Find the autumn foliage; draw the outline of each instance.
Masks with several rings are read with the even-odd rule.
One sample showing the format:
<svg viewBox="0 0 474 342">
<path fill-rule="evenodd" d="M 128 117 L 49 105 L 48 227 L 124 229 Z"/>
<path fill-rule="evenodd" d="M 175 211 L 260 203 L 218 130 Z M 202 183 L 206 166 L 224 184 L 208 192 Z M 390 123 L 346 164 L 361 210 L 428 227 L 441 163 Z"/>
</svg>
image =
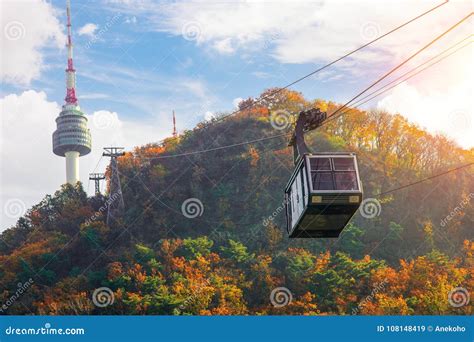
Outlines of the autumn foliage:
<svg viewBox="0 0 474 342">
<path fill-rule="evenodd" d="M 107 227 L 103 210 L 106 196 L 87 197 L 81 185 L 65 186 L 33 207 L 11 228 L 0 235 L 0 305 L 6 304 L 0 314 L 35 314 L 66 315 L 73 314 L 146 315 L 397 315 L 474 314 L 472 302 L 453 306 L 450 292 L 459 286 L 474 294 L 474 230 L 472 198 L 474 190 L 472 167 L 380 197 L 381 214 L 371 220 L 356 214 L 339 239 L 289 240 L 286 236 L 282 206 L 283 189 L 292 170 L 292 153 L 283 137 L 246 145 L 177 157 L 171 155 L 204 150 L 280 134 L 270 123 L 273 111 L 286 111 L 291 125 L 292 115 L 304 107 L 317 106 L 331 113 L 338 105 L 321 100 L 307 101 L 301 94 L 286 90 L 274 95 L 270 89 L 261 95 L 261 100 L 249 98 L 240 104 L 242 112 L 222 122 L 215 120 L 201 125 L 175 139 L 136 148 L 118 160 L 126 210 L 118 222 Z M 373 195 L 474 160 L 474 150 L 464 150 L 443 136 L 429 134 L 400 116 L 376 111 L 352 111 L 308 136 L 308 144 L 318 151 L 350 150 L 357 153 L 366 198 Z M 203 214 L 191 219 L 182 214 L 181 204 L 188 198 L 198 198 L 203 204 Z M 114 303 L 101 308 L 92 301 L 94 290 L 105 286 L 113 293 Z M 284 305 L 275 305 L 272 295 L 275 289 L 284 287 L 290 292 Z M 19 285 L 31 278 L 34 284 L 13 300 Z"/>
</svg>

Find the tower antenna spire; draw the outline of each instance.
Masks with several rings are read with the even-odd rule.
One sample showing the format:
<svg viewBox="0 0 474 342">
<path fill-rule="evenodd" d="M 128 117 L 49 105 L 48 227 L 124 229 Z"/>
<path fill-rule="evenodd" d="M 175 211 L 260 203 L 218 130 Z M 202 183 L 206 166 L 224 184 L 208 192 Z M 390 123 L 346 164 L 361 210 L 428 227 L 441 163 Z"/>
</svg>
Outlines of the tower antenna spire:
<svg viewBox="0 0 474 342">
<path fill-rule="evenodd" d="M 76 90 L 75 71 L 73 64 L 73 46 L 72 41 L 71 18 L 71 7 L 70 0 L 67 0 L 67 6 L 66 10 L 67 14 L 67 30 L 68 34 L 67 41 L 67 46 L 68 56 L 66 74 L 66 96 L 65 100 L 67 104 L 77 104 Z"/>
<path fill-rule="evenodd" d="M 75 88 L 76 84 L 75 70 L 73 66 L 71 19 L 71 13 L 70 0 L 67 0 L 66 6 L 67 18 L 67 30 L 68 34 L 67 43 L 68 59 L 66 73 L 66 95 L 65 102 L 59 115 L 56 119 L 57 128 L 53 135 L 53 153 L 59 156 L 66 158 L 66 179 L 67 183 L 75 185 L 79 180 L 79 157 L 91 153 L 91 136 L 90 131 L 87 126 L 88 119 L 81 110 L 78 104 Z"/>
<path fill-rule="evenodd" d="M 177 135 L 176 123 L 175 112 L 173 109 L 173 131 L 172 135 L 175 139 L 176 138 L 178 134 Z"/>
</svg>

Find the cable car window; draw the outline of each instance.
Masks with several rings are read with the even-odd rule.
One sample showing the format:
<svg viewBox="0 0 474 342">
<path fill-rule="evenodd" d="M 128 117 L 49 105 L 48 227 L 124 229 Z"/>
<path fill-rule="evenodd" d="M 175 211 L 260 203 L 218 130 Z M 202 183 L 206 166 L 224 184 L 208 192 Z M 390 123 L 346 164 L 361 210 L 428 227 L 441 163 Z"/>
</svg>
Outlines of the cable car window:
<svg viewBox="0 0 474 342">
<path fill-rule="evenodd" d="M 334 172 L 334 176 L 336 188 L 338 190 L 358 190 L 358 186 L 356 173 L 355 171 L 337 172 L 338 171 Z"/>
<path fill-rule="evenodd" d="M 330 171 L 331 169 L 330 158 L 310 158 L 310 165 L 311 171 Z"/>
<path fill-rule="evenodd" d="M 334 190 L 334 184 L 332 174 L 331 172 L 323 172 L 320 171 L 316 172 L 312 172 L 312 177 L 313 189 L 316 190 Z"/>
<path fill-rule="evenodd" d="M 352 158 L 333 158 L 334 168 L 335 171 L 355 171 L 354 159 Z"/>
</svg>

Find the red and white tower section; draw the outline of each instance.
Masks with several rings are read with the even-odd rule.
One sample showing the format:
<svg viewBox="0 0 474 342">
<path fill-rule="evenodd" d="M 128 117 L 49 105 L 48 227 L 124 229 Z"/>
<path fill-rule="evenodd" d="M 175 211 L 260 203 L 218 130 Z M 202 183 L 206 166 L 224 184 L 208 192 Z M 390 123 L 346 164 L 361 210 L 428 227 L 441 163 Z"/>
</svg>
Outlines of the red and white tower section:
<svg viewBox="0 0 474 342">
<path fill-rule="evenodd" d="M 53 134 L 53 151 L 56 155 L 61 156 L 66 158 L 66 182 L 72 184 L 76 184 L 79 180 L 79 157 L 91 153 L 91 135 L 87 125 L 88 120 L 79 107 L 76 95 L 76 89 L 75 70 L 73 64 L 73 50 L 71 28 L 70 1 L 67 0 L 67 24 L 68 36 L 67 45 L 68 57 L 66 73 L 66 95 L 65 102 L 59 115 L 56 119 L 57 129 Z"/>
<path fill-rule="evenodd" d="M 177 138 L 178 135 L 176 127 L 176 123 L 175 112 L 173 109 L 173 132 L 172 134 L 173 138 Z"/>
</svg>

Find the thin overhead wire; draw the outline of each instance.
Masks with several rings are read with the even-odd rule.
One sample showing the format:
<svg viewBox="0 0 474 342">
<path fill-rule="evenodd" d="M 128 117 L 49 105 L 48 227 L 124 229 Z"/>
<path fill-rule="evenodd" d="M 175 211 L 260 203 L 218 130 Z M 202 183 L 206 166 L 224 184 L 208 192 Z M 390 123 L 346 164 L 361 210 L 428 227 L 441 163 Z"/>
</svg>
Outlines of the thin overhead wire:
<svg viewBox="0 0 474 342">
<path fill-rule="evenodd" d="M 404 189 L 417 185 L 422 183 L 445 175 L 451 173 L 455 172 L 468 167 L 474 165 L 474 162 L 472 162 L 467 164 L 436 174 L 430 176 L 414 182 L 392 189 L 374 195 L 374 197 L 379 197 L 385 195 Z M 160 195 L 159 197 L 150 189 L 139 175 L 138 172 L 133 178 L 137 178 L 141 184 L 152 196 L 157 201 L 163 206 L 176 214 L 182 215 L 182 212 L 175 209 L 161 200 Z M 254 222 L 250 223 L 246 222 L 238 222 L 234 225 L 241 226 L 247 226 L 260 224 L 260 222 Z M 220 221 L 213 221 L 197 218 L 197 220 L 212 224 L 219 223 L 223 223 Z M 126 176 L 123 173 L 122 176 L 126 178 L 131 178 Z M 270 149 L 264 152 L 272 152 Z"/>
<path fill-rule="evenodd" d="M 343 108 L 346 107 L 358 97 L 367 91 L 372 88 L 398 69 L 444 36 L 470 17 L 473 14 L 471 13 L 434 39 L 403 62 L 384 75 L 341 107 L 336 110 L 326 121 L 334 119 L 345 113 L 343 112 L 336 116 L 334 115 Z M 324 69 L 343 59 L 390 34 L 416 20 L 447 3 L 447 1 L 427 11 L 390 31 L 385 34 L 358 48 L 322 67 L 273 92 L 265 96 L 268 98 Z M 204 150 L 183 153 L 171 155 L 160 156 L 144 159 L 161 159 L 200 154 L 203 153 L 250 144 L 277 138 L 291 134 L 289 133 L 284 133 L 273 136 L 266 137 L 229 145 L 212 148 Z M 247 108 L 243 107 L 236 111 L 213 121 L 218 122 Z M 378 96 L 394 87 L 392 87 L 379 93 Z M 418 72 L 421 72 L 427 68 L 424 68 Z M 258 100 L 262 101 L 265 97 Z M 427 60 L 423 65 L 429 62 Z M 378 90 L 378 91 L 387 86 L 387 85 Z"/>
<path fill-rule="evenodd" d="M 352 107 L 356 106 L 365 99 L 376 93 L 381 90 L 389 86 L 407 75 L 438 58 L 461 44 L 472 37 L 472 34 L 438 54 L 414 68 L 396 78 L 382 87 L 368 94 L 357 101 L 351 105 Z M 448 57 L 452 55 L 472 43 L 472 41 L 456 49 L 440 59 L 429 66 L 431 66 L 438 63 Z M 418 71 L 418 73 L 426 69 L 424 68 Z"/>
<path fill-rule="evenodd" d="M 427 69 L 437 64 L 459 51 L 470 45 L 472 41 L 458 48 L 423 68 L 417 71 L 421 67 L 431 61 L 439 57 L 449 50 L 451 50 L 454 46 L 447 49 L 425 62 L 412 69 L 384 86 L 372 92 L 366 96 L 362 98 L 353 104 L 335 117 L 330 117 L 320 125 L 322 126 L 342 116 L 343 115 L 348 113 L 357 107 L 362 105 L 383 94 L 394 88 L 404 82 L 416 76 Z M 415 71 L 416 72 L 406 77 L 405 76 Z M 400 81 L 394 84 L 393 83 L 399 80 Z M 393 86 L 387 87 L 392 84 Z"/>
<path fill-rule="evenodd" d="M 436 37 L 428 43 L 411 55 L 406 59 L 402 62 L 393 68 L 363 90 L 356 95 L 343 105 L 330 114 L 328 118 L 333 117 L 349 105 L 355 100 L 369 90 L 381 82 L 415 57 L 425 50 L 431 46 L 436 42 L 452 31 L 468 19 L 474 14 L 472 12 L 457 22 L 445 31 Z"/>
<path fill-rule="evenodd" d="M 98 162 L 97 163 L 93 171 L 92 172 L 92 173 L 96 173 L 95 172 L 99 165 L 103 157 L 103 155 L 101 155 Z"/>
<path fill-rule="evenodd" d="M 444 5 L 448 3 L 448 0 L 426 11 L 402 24 L 396 27 L 382 35 L 355 49 L 338 58 L 327 64 L 319 68 L 276 90 L 259 99 L 257 99 L 255 103 L 252 103 L 237 110 L 229 114 L 222 116 L 217 119 L 213 121 L 213 123 L 222 121 L 223 120 L 242 111 L 250 108 L 254 106 L 255 104 L 265 100 L 302 81 L 344 59 L 389 35 L 402 28 L 417 20 L 434 11 Z"/>
<path fill-rule="evenodd" d="M 222 121 L 240 112 L 248 109 L 263 101 L 304 80 L 323 70 L 361 50 L 374 43 L 393 33 L 417 20 L 425 16 L 448 3 L 450 1 L 447 0 L 442 3 L 435 6 L 428 10 L 405 22 L 382 35 L 351 51 L 340 57 L 321 67 L 320 67 L 313 71 L 282 87 L 277 89 L 261 98 L 255 100 L 256 101 L 238 109 L 228 114 L 219 117 L 207 124 L 203 124 L 202 126 L 196 129 L 201 129 Z M 171 138 L 166 138 L 156 143 L 158 144 L 162 143 Z"/>
<path fill-rule="evenodd" d="M 178 154 L 158 156 L 157 157 L 141 158 L 142 159 L 148 159 L 146 160 L 153 159 L 162 159 L 178 157 L 193 155 L 210 152 L 229 148 L 236 147 L 268 140 L 274 139 L 285 136 L 289 135 L 290 133 L 286 132 L 288 133 L 284 133 L 266 137 L 238 143 L 228 145 L 220 146 L 213 148 L 202 150 L 187 152 Z"/>
<path fill-rule="evenodd" d="M 141 176 L 139 171 L 136 174 L 129 178 L 125 173 L 121 173 L 121 177 L 129 180 L 129 182 L 137 180 L 143 187 L 154 199 L 156 201 L 163 207 L 174 213 L 182 216 L 183 212 L 176 209 L 166 203 L 161 199 L 162 195 L 157 196 L 147 185 L 143 180 Z M 261 220 L 257 222 L 233 222 L 234 225 L 239 226 L 248 226 L 257 225 L 261 224 Z M 204 219 L 199 217 L 194 217 L 195 220 L 207 223 L 214 224 L 220 224 L 224 221 L 213 221 Z M 275 146 L 268 149 L 262 151 L 263 154 L 270 153 L 274 151 Z M 250 159 L 252 156 L 246 156 L 242 160 Z"/>
<path fill-rule="evenodd" d="M 357 104 L 357 106 L 363 105 L 364 104 L 379 96 L 388 91 L 394 88 L 404 82 L 416 76 L 420 73 L 432 66 L 442 61 L 448 57 L 452 55 L 466 47 L 470 45 L 473 42 L 470 42 L 460 47 L 449 54 L 429 65 L 419 70 L 415 73 L 401 80 L 395 84 L 379 93 L 378 93 L 373 96 L 362 102 Z"/>
<path fill-rule="evenodd" d="M 409 79 L 417 75 L 423 71 L 431 67 L 471 44 L 473 42 L 470 42 L 458 48 L 443 57 L 443 55 L 471 37 L 471 35 L 455 44 L 433 57 L 419 65 L 387 84 L 381 87 L 362 98 L 353 105 L 361 105 L 373 99 L 374 98 L 383 94 Z M 226 145 L 208 149 L 188 152 L 177 154 L 159 156 L 155 157 L 141 158 L 146 160 L 163 159 L 186 156 L 204 153 L 245 145 L 278 138 L 292 134 L 291 132 L 284 133 L 275 135 L 234 144 Z M 437 58 L 439 59 L 423 68 L 419 70 L 415 73 L 405 78 L 404 77 Z M 340 116 L 347 113 L 354 108 L 346 108 L 345 112 L 340 112 Z M 329 118 L 321 124 L 323 125 L 330 121 L 336 119 L 334 118 Z M 361 103 L 357 103 L 376 93 L 378 93 Z M 401 81 L 388 88 L 387 87 L 398 80 Z"/>
<path fill-rule="evenodd" d="M 474 161 L 470 163 L 466 164 L 446 171 L 438 174 L 433 175 L 429 177 L 419 180 L 415 182 L 411 183 L 392 189 L 379 193 L 374 197 L 378 197 L 381 196 L 391 193 L 422 183 L 442 176 L 453 172 L 458 171 L 467 167 L 474 165 Z"/>
<path fill-rule="evenodd" d="M 103 155 L 101 155 L 101 156 L 95 167 L 91 173 L 95 173 L 95 172 L 99 165 L 103 157 Z M 87 193 L 89 193 L 90 183 L 90 178 L 88 181 Z"/>
</svg>

